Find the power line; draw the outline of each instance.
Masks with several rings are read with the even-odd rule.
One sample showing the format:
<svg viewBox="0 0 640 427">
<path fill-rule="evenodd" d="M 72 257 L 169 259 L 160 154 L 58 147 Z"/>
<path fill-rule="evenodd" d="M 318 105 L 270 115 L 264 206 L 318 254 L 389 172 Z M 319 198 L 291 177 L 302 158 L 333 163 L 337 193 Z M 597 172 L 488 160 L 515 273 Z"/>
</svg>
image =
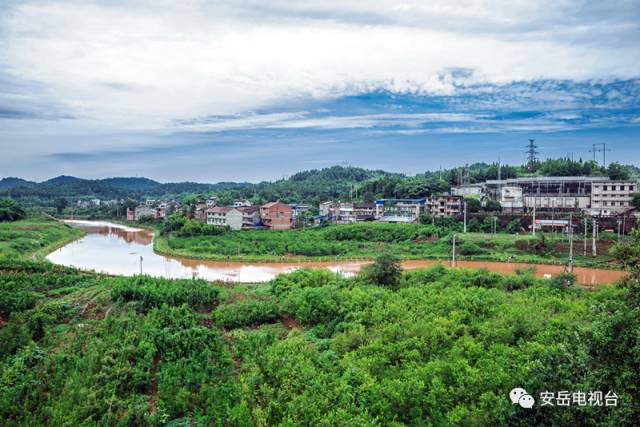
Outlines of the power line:
<svg viewBox="0 0 640 427">
<path fill-rule="evenodd" d="M 596 162 L 596 153 L 601 152 L 602 154 L 602 166 L 606 168 L 606 154 L 607 152 L 611 152 L 611 149 L 607 149 L 606 147 L 606 143 L 596 143 L 592 144 L 592 149 L 588 151 L 593 152 L 593 161 Z M 601 148 L 596 148 L 599 147 Z"/>
</svg>

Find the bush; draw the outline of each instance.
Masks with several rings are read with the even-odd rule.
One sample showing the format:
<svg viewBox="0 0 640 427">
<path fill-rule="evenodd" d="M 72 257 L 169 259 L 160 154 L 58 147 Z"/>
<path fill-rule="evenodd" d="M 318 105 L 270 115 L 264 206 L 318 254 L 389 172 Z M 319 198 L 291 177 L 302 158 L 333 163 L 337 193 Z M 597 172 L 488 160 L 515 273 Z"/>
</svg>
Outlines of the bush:
<svg viewBox="0 0 640 427">
<path fill-rule="evenodd" d="M 219 291 L 206 281 L 202 280 L 173 280 L 150 277 L 146 275 L 120 279 L 114 284 L 111 293 L 112 300 L 128 302 L 134 301 L 140 304 L 143 311 L 166 304 L 170 306 L 178 306 L 182 304 L 186 304 L 195 309 L 209 309 L 214 307 L 218 301 Z"/>
<path fill-rule="evenodd" d="M 375 262 L 364 267 L 362 271 L 361 276 L 368 282 L 384 286 L 397 287 L 400 281 L 402 269 L 399 259 L 393 255 L 387 254 L 383 254 L 376 258 Z"/>
<path fill-rule="evenodd" d="M 456 250 L 458 254 L 463 255 L 476 255 L 484 253 L 484 250 L 479 246 L 473 242 L 469 241 L 464 241 L 458 246 Z"/>
<path fill-rule="evenodd" d="M 554 276 L 550 279 L 550 287 L 557 289 L 566 289 L 576 284 L 576 276 L 571 273 L 566 272 L 558 275 Z"/>
<path fill-rule="evenodd" d="M 195 220 L 191 220 L 187 219 L 182 227 L 176 230 L 175 234 L 180 237 L 205 236 L 214 236 L 223 234 L 229 231 L 228 227 L 224 227 L 216 226 L 208 224 Z"/>
<path fill-rule="evenodd" d="M 517 218 L 510 221 L 505 228 L 506 233 L 514 234 L 518 233 L 521 229 L 521 223 L 520 219 Z"/>
<path fill-rule="evenodd" d="M 292 290 L 307 287 L 320 287 L 332 284 L 335 285 L 340 284 L 344 279 L 338 274 L 328 270 L 318 269 L 309 269 L 301 268 L 291 273 L 279 275 L 271 281 L 271 291 L 275 296 L 280 296 Z"/>
<path fill-rule="evenodd" d="M 220 305 L 214 312 L 214 318 L 217 324 L 226 328 L 235 328 L 253 326 L 264 323 L 270 323 L 280 318 L 279 308 L 275 301 L 269 300 L 244 300 L 230 304 Z"/>
<path fill-rule="evenodd" d="M 15 200 L 11 199 L 0 199 L 0 221 L 15 221 L 26 217 L 26 213 L 23 207 L 18 204 Z"/>
</svg>

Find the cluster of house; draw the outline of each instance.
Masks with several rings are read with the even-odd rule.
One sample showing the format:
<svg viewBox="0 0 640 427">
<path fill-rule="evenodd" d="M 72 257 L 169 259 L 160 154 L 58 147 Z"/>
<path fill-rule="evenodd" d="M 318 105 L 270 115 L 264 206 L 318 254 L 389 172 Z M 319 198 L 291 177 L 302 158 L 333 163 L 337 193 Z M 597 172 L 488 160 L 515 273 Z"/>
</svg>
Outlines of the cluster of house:
<svg viewBox="0 0 640 427">
<path fill-rule="evenodd" d="M 212 225 L 222 226 L 226 226 L 233 230 L 237 230 L 255 228 L 264 228 L 272 230 L 282 230 L 289 229 L 295 224 L 294 215 L 294 206 L 279 202 L 270 202 L 260 206 L 254 206 L 248 201 L 236 201 L 230 206 L 216 206 L 217 201 L 210 199 L 207 204 L 201 205 L 197 205 L 194 214 L 195 218 Z M 297 217 L 300 213 L 296 212 Z"/>
<path fill-rule="evenodd" d="M 144 203 L 137 206 L 133 209 L 127 207 L 126 215 L 127 221 L 137 221 L 146 216 L 151 216 L 156 220 L 163 219 L 166 217 L 171 205 L 175 209 L 180 209 L 180 204 L 173 202 L 157 202 L 156 200 L 148 199 Z"/>
<path fill-rule="evenodd" d="M 494 200 L 500 202 L 504 212 L 516 213 L 521 212 L 528 212 L 534 209 L 545 211 L 558 210 L 579 210 L 588 215 L 596 217 L 602 217 L 622 215 L 633 209 L 632 201 L 634 193 L 638 191 L 638 185 L 636 181 L 628 180 L 612 180 L 607 177 L 529 177 L 498 180 L 489 180 L 482 183 L 467 184 L 452 188 L 452 194 L 462 196 L 473 196 L 478 197 L 482 200 Z"/>
<path fill-rule="evenodd" d="M 313 217 L 313 223 L 320 224 L 327 222 L 341 224 L 369 221 L 404 223 L 416 222 L 421 215 L 428 214 L 434 218 L 455 217 L 463 214 L 465 197 L 477 197 L 483 204 L 490 200 L 499 202 L 505 213 L 522 213 L 537 209 L 541 211 L 571 211 L 580 210 L 589 215 L 603 217 L 621 215 L 633 210 L 632 197 L 638 190 L 638 183 L 630 180 L 612 180 L 606 177 L 528 177 L 500 180 L 490 180 L 480 183 L 460 185 L 451 189 L 451 195 L 436 195 L 426 198 L 402 199 L 379 199 L 372 203 L 326 201 L 319 205 L 319 214 Z M 213 196 L 188 211 L 189 216 L 212 225 L 226 226 L 233 230 L 260 228 L 275 230 L 289 229 L 298 223 L 306 222 L 306 214 L 311 206 L 302 204 L 287 204 L 277 201 L 254 207 L 249 200 L 237 200 L 228 206 L 219 206 L 217 197 Z M 146 215 L 158 219 L 166 218 L 170 205 L 176 211 L 182 208 L 179 203 L 148 200 L 134 209 L 127 209 L 127 220 L 137 220 Z"/>
<path fill-rule="evenodd" d="M 188 211 L 188 215 L 193 218 L 212 225 L 228 227 L 232 230 L 237 230 L 255 228 L 264 228 L 274 230 L 281 230 L 290 229 L 303 215 L 309 209 L 309 205 L 287 204 L 280 202 L 270 202 L 260 206 L 253 206 L 249 200 L 238 200 L 227 206 L 218 206 L 218 198 L 214 196 L 203 202 L 196 204 L 194 209 Z M 156 219 L 166 218 L 169 204 L 165 202 L 159 203 L 153 200 L 149 200 L 133 209 L 127 209 L 127 220 L 131 221 L 138 220 L 145 215 L 149 215 Z M 181 205 L 174 205 L 174 210 L 180 209 Z"/>
<path fill-rule="evenodd" d="M 413 223 L 422 215 L 426 213 L 436 218 L 457 216 L 461 214 L 464 202 L 462 196 L 439 195 L 427 198 L 405 199 L 379 199 L 372 203 L 342 202 L 324 202 L 319 205 L 319 216 L 314 218 L 318 222 L 326 221 L 341 224 L 363 221 L 375 221 L 399 223 Z"/>
</svg>

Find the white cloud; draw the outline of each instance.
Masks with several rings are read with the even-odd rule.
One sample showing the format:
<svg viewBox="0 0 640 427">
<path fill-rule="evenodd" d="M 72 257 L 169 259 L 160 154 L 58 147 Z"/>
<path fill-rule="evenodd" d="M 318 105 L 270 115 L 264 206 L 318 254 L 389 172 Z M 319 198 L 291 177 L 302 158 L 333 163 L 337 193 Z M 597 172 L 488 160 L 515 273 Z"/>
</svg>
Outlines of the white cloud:
<svg viewBox="0 0 640 427">
<path fill-rule="evenodd" d="M 591 13 L 578 14 L 578 2 L 511 2 L 507 8 L 502 2 L 480 1 L 453 2 L 441 0 L 428 2 L 418 1 L 304 1 L 246 2 L 237 7 L 234 2 L 178 2 L 140 1 L 102 4 L 71 1 L 17 3 L 1 22 L 0 45 L 3 51 L 0 63 L 16 76 L 42 84 L 46 89 L 30 96 L 40 97 L 45 94 L 63 104 L 71 114 L 98 122 L 107 127 L 134 129 L 156 129 L 168 127 L 178 118 L 237 113 L 309 96 L 323 98 L 383 89 L 401 93 L 454 94 L 458 83 L 497 83 L 544 78 L 577 80 L 637 76 L 640 69 L 640 54 L 637 44 L 627 44 L 628 34 L 637 35 L 637 27 L 620 5 L 620 13 L 602 12 L 601 23 Z M 447 71 L 454 69 L 474 70 L 461 77 Z M 608 42 L 598 43 L 583 36 L 585 31 Z M 611 35 L 612 20 L 618 24 L 619 35 Z M 290 117 L 291 127 L 309 125 Z M 269 121 L 254 125 L 272 126 Z"/>
<path fill-rule="evenodd" d="M 262 129 L 342 129 L 369 128 L 387 126 L 415 127 L 430 122 L 467 122 L 483 118 L 483 114 L 445 113 L 418 113 L 396 114 L 387 113 L 379 114 L 335 116 L 325 116 L 315 117 L 306 112 L 287 113 L 253 114 L 234 117 L 219 117 L 198 119 L 179 125 L 178 130 L 183 131 L 216 131 Z"/>
</svg>

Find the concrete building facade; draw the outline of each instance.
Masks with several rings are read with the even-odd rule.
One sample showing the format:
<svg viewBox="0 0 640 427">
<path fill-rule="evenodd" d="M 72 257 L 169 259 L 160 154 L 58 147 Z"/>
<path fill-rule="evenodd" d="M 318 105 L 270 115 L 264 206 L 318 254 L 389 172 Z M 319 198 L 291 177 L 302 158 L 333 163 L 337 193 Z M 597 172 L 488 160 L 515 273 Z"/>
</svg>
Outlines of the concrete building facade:
<svg viewBox="0 0 640 427">
<path fill-rule="evenodd" d="M 264 226 L 272 230 L 284 230 L 292 228 L 292 208 L 286 204 L 279 202 L 271 202 L 265 204 L 260 207 L 260 215 Z"/>
<path fill-rule="evenodd" d="M 234 231 L 242 229 L 243 221 L 243 214 L 238 209 L 231 207 L 214 207 L 206 210 L 206 223 L 211 225 L 220 226 L 227 226 Z"/>
</svg>

